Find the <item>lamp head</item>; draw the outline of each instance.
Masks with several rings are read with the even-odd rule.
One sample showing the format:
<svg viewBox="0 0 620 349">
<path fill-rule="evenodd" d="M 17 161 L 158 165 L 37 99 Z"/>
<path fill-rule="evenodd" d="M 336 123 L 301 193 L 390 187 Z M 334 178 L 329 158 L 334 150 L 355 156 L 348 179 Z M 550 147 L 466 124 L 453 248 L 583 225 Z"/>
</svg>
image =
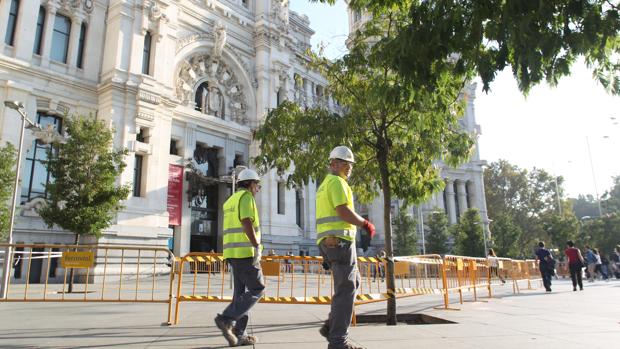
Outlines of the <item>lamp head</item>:
<svg viewBox="0 0 620 349">
<path fill-rule="evenodd" d="M 19 110 L 24 108 L 24 104 L 20 101 L 5 101 L 4 104 L 7 107 L 15 110 Z"/>
</svg>

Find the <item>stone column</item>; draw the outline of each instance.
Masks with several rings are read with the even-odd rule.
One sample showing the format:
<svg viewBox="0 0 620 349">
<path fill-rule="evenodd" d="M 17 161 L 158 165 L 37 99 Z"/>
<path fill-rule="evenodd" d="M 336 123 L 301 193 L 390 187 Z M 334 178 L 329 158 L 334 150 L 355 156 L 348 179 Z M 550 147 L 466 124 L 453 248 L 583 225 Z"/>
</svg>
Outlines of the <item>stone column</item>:
<svg viewBox="0 0 620 349">
<path fill-rule="evenodd" d="M 36 20 L 38 16 L 40 0 L 21 0 L 19 8 L 15 33 L 14 48 L 15 46 L 14 57 L 20 59 L 30 61 L 33 56 L 33 50 L 36 27 Z M 6 28 L 7 22 L 0 22 Z M 3 35 L 2 40 L 6 37 Z M 8 0 L 4 2 L 12 2 Z"/>
<path fill-rule="evenodd" d="M 442 211 L 444 211 L 444 204 L 443 191 L 439 192 L 438 191 L 435 195 L 435 202 L 436 208 Z"/>
<path fill-rule="evenodd" d="M 50 62 L 51 50 L 52 42 L 52 38 L 57 7 L 52 2 L 48 2 L 47 7 L 46 15 L 46 19 L 44 25 L 45 27 L 43 33 L 41 57 L 41 67 L 48 67 Z"/>
<path fill-rule="evenodd" d="M 446 181 L 446 194 L 447 206 L 448 212 L 447 212 L 449 224 L 457 224 L 457 218 L 455 200 L 455 196 L 453 184 L 453 180 L 448 178 L 444 181 Z"/>
<path fill-rule="evenodd" d="M 184 255 L 189 252 L 190 248 L 191 232 L 191 210 L 188 203 L 190 198 L 188 194 L 189 184 L 187 180 L 185 180 L 185 175 L 184 173 L 183 188 L 183 205 L 187 205 L 187 209 L 182 210 L 183 213 L 181 221 L 180 233 L 175 235 L 175 242 L 174 240 L 175 249 L 174 253 L 178 256 Z M 196 145 L 196 135 L 195 133 L 196 125 L 192 124 L 188 124 L 185 130 L 185 137 L 183 157 L 184 159 L 193 158 Z"/>
<path fill-rule="evenodd" d="M 83 22 L 83 18 L 78 15 L 74 15 L 71 19 L 71 26 L 69 43 L 68 50 L 68 55 L 67 64 L 72 72 L 76 71 L 77 65 L 77 60 L 79 45 L 79 38 L 81 34 L 81 27 Z"/>
<path fill-rule="evenodd" d="M 466 182 L 463 180 L 456 180 L 457 190 L 457 195 L 459 210 L 459 216 L 461 216 L 465 213 L 468 208 L 467 199 L 467 194 L 465 186 Z"/>
</svg>

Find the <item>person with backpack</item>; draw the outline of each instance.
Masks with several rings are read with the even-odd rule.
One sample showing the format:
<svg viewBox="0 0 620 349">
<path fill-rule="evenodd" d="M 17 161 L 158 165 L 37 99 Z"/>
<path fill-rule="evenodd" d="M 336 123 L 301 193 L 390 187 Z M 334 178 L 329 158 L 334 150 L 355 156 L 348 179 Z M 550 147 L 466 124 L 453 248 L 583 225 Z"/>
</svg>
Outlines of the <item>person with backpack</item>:
<svg viewBox="0 0 620 349">
<path fill-rule="evenodd" d="M 536 252 L 536 257 L 539 262 L 539 268 L 543 282 L 546 292 L 551 292 L 552 276 L 554 275 L 555 265 L 555 261 L 549 250 L 545 248 L 545 243 L 541 241 L 538 244 L 539 247 Z"/>
</svg>

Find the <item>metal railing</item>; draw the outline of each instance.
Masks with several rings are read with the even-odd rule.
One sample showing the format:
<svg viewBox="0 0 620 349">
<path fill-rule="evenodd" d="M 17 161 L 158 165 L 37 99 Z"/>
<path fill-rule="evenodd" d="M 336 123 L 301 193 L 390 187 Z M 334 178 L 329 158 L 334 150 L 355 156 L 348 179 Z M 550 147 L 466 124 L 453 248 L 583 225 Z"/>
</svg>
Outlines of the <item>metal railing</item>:
<svg viewBox="0 0 620 349">
<path fill-rule="evenodd" d="M 471 291 L 475 302 L 478 298 L 478 289 L 486 289 L 488 297 L 492 297 L 492 288 L 509 278 L 513 281 L 513 292 L 518 293 L 518 281 L 528 280 L 528 288 L 532 273 L 530 269 L 535 267 L 535 261 L 515 261 L 504 258 L 497 258 L 497 266 L 491 266 L 490 259 L 461 256 L 420 255 L 416 256 L 395 257 L 394 268 L 396 282 L 394 291 L 388 290 L 385 280 L 386 260 L 372 257 L 358 257 L 357 265 L 361 278 L 361 282 L 355 304 L 357 306 L 369 303 L 384 301 L 391 297 L 399 298 L 431 294 L 444 295 L 444 309 L 450 309 L 449 294 L 459 293 L 459 302 L 463 304 L 463 291 Z M 265 290 L 260 302 L 265 303 L 294 304 L 330 304 L 333 292 L 333 282 L 330 271 L 325 271 L 321 265 L 323 261 L 322 257 L 276 256 L 263 256 L 261 263 L 262 270 L 265 280 Z M 217 253 L 191 253 L 177 260 L 177 279 L 174 324 L 179 323 L 180 304 L 184 302 L 231 302 L 233 295 L 231 272 L 222 255 Z"/>
<path fill-rule="evenodd" d="M 0 299 L 0 302 L 102 302 L 163 303 L 168 304 L 168 323 L 170 323 L 172 298 L 172 288 L 174 281 L 174 255 L 167 248 L 127 245 L 67 245 L 45 244 L 11 244 L 11 255 L 1 261 L 10 263 L 10 274 L 6 298 Z M 1 249 L 9 244 L 0 244 Z"/>
</svg>

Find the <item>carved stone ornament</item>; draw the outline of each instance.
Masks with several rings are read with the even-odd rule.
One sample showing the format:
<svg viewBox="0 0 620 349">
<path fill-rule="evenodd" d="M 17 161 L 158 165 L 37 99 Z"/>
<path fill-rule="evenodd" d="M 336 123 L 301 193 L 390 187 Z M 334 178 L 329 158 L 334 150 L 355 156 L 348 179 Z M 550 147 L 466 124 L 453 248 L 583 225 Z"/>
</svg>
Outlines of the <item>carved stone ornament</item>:
<svg viewBox="0 0 620 349">
<path fill-rule="evenodd" d="M 288 29 L 289 21 L 289 0 L 274 0 L 272 3 L 272 11 L 277 24 L 281 28 Z"/>
<path fill-rule="evenodd" d="M 62 9 L 68 13 L 72 14 L 74 16 L 82 17 L 86 14 L 90 14 L 94 7 L 94 1 L 90 0 L 49 0 L 41 3 L 53 6 L 56 5 L 55 7 Z"/>
<path fill-rule="evenodd" d="M 227 35 L 226 30 L 226 29 L 223 24 L 219 21 L 215 24 L 214 30 L 215 34 L 214 53 L 215 58 L 220 58 L 222 55 L 223 50 L 226 44 Z"/>
<path fill-rule="evenodd" d="M 199 107 L 202 113 L 243 124 L 247 124 L 247 106 L 246 97 L 242 87 L 232 70 L 221 60 L 204 53 L 199 53 L 191 56 L 181 63 L 175 84 L 176 96 L 181 104 L 192 107 Z M 201 102 L 199 106 L 195 106 L 196 100 Z"/>
</svg>

